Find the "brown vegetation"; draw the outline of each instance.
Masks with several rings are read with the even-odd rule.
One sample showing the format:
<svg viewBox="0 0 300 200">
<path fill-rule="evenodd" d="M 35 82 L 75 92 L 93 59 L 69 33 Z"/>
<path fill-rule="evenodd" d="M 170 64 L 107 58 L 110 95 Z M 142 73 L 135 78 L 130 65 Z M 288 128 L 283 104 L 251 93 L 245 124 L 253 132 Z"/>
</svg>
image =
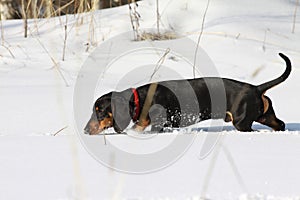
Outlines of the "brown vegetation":
<svg viewBox="0 0 300 200">
<path fill-rule="evenodd" d="M 24 10 L 26 13 L 26 18 L 43 18 L 47 17 L 58 16 L 68 14 L 74 14 L 83 12 L 87 12 L 91 10 L 108 8 L 123 5 L 130 3 L 135 2 L 135 0 L 51 0 L 53 1 L 45 0 L 0 0 L 0 19 L 11 19 L 24 18 Z"/>
</svg>

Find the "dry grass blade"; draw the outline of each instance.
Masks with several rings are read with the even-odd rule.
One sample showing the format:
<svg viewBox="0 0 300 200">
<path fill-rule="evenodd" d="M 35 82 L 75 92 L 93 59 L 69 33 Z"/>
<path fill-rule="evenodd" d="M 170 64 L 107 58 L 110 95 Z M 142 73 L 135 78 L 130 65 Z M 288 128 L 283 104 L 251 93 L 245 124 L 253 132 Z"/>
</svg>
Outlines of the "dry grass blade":
<svg viewBox="0 0 300 200">
<path fill-rule="evenodd" d="M 202 21 L 201 30 L 198 38 L 197 45 L 195 51 L 194 57 L 193 72 L 193 77 L 196 78 L 196 62 L 198 50 L 202 36 L 203 35 L 204 27 L 205 20 L 208 9 L 209 8 L 210 0 L 208 0 L 207 3 L 205 11 L 203 17 Z"/>
<path fill-rule="evenodd" d="M 2 11 L 2 4 L 0 4 L 0 22 L 1 36 L 1 43 L 3 47 L 4 43 L 4 31 L 2 21 L 2 13 L 1 15 Z"/>
<path fill-rule="evenodd" d="M 53 136 L 56 136 L 57 135 L 68 127 L 69 126 L 66 126 L 62 128 L 53 134 Z"/>
<path fill-rule="evenodd" d="M 66 46 L 68 34 L 67 30 L 68 18 L 66 15 L 66 22 L 64 28 L 64 37 L 63 50 L 62 61 L 65 61 L 65 56 Z"/>
<path fill-rule="evenodd" d="M 157 24 L 157 33 L 159 36 L 160 32 L 160 28 L 159 24 L 160 20 L 159 5 L 159 0 L 156 0 L 157 9 L 156 10 Z"/>
<path fill-rule="evenodd" d="M 24 21 L 24 37 L 27 38 L 28 32 L 28 26 L 27 11 L 27 7 L 28 7 L 27 5 L 25 10 L 25 2 L 26 1 L 22 0 L 21 4 L 22 10 L 22 17 Z"/>
<path fill-rule="evenodd" d="M 68 87 L 70 86 L 63 74 L 59 67 L 59 65 L 47 49 L 44 45 L 37 36 L 36 38 L 35 36 L 35 38 L 39 43 L 41 46 L 45 51 L 47 53 L 54 65 L 54 68 L 57 69 L 58 72 L 64 82 L 67 88 Z"/>
<path fill-rule="evenodd" d="M 139 29 L 140 25 L 139 21 L 140 17 L 140 15 L 137 11 L 137 5 L 135 1 L 131 1 L 133 2 L 133 6 L 130 5 L 130 3 L 128 4 L 129 8 L 129 14 L 132 27 L 134 34 L 134 40 L 139 41 L 140 39 Z"/>
<path fill-rule="evenodd" d="M 97 37 L 96 37 L 97 35 L 95 29 L 95 25 L 96 21 L 94 16 L 94 12 L 92 11 L 93 12 L 89 12 L 91 13 L 91 17 L 89 25 L 88 40 L 90 45 L 93 46 L 97 46 Z"/>
<path fill-rule="evenodd" d="M 169 53 L 170 52 L 170 48 L 167 48 L 165 52 L 162 57 L 161 57 L 157 63 L 155 68 L 151 76 L 149 81 L 151 81 L 153 78 L 155 74 L 159 69 L 164 62 L 166 57 Z"/>
<path fill-rule="evenodd" d="M 264 68 L 264 66 L 262 66 L 258 68 L 253 72 L 251 76 L 253 77 L 251 78 L 255 78 Z"/>
<path fill-rule="evenodd" d="M 295 28 L 296 20 L 297 12 L 299 4 L 299 0 L 297 0 L 294 12 L 293 22 L 292 33 L 295 33 Z"/>
<path fill-rule="evenodd" d="M 156 90 L 158 85 L 158 83 L 151 83 L 149 88 L 147 94 L 144 105 L 143 106 L 141 114 L 139 119 L 139 123 L 140 122 L 146 121 L 145 120 L 148 114 L 151 107 L 152 101 Z M 154 70 L 153 74 L 151 75 L 150 82 L 154 75 L 160 67 L 164 62 L 166 57 L 170 51 L 170 49 L 167 49 L 163 55 L 158 61 Z"/>
<path fill-rule="evenodd" d="M 63 52 L 62 61 L 65 61 L 65 53 L 66 49 L 67 37 L 68 36 L 67 31 L 67 25 L 64 26 L 65 37 L 64 37 Z"/>
<path fill-rule="evenodd" d="M 153 97 L 157 88 L 158 84 L 159 83 L 151 83 L 149 88 L 147 94 L 144 105 L 143 106 L 143 107 L 140 118 L 139 117 L 139 122 L 142 122 L 146 120 L 144 119 L 146 119 L 150 109 L 152 103 Z"/>
<path fill-rule="evenodd" d="M 15 58 L 14 54 L 12 52 L 9 48 L 10 47 L 8 47 L 3 44 L 2 47 L 3 47 L 8 51 L 12 58 Z"/>
<path fill-rule="evenodd" d="M 54 12 L 50 15 L 55 15 L 59 14 L 64 10 L 66 9 L 73 4 L 75 0 L 71 0 L 71 1 L 64 5 L 60 6 L 59 7 L 56 11 L 55 9 Z"/>
</svg>

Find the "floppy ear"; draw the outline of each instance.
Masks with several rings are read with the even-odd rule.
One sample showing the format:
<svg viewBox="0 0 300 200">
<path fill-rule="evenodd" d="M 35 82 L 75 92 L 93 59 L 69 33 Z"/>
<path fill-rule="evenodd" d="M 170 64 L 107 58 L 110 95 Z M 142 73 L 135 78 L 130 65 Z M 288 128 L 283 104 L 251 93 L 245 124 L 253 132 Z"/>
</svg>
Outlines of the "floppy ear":
<svg viewBox="0 0 300 200">
<path fill-rule="evenodd" d="M 127 128 L 131 120 L 130 110 L 129 105 L 129 98 L 126 98 L 125 96 L 116 93 L 116 94 L 113 95 L 111 100 L 113 119 L 113 126 L 115 131 L 119 133 L 120 133 L 125 129 Z"/>
</svg>

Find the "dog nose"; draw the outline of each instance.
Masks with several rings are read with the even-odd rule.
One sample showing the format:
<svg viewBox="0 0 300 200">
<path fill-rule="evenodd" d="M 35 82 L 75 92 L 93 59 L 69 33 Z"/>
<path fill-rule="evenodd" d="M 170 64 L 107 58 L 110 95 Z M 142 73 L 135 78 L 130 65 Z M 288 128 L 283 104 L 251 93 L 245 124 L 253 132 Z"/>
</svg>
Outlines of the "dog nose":
<svg viewBox="0 0 300 200">
<path fill-rule="evenodd" d="M 285 123 L 283 121 L 280 125 L 280 131 L 285 131 Z"/>
<path fill-rule="evenodd" d="M 84 129 L 84 134 L 88 134 L 89 136 L 90 132 L 90 129 L 88 125 L 88 123 Z"/>
</svg>

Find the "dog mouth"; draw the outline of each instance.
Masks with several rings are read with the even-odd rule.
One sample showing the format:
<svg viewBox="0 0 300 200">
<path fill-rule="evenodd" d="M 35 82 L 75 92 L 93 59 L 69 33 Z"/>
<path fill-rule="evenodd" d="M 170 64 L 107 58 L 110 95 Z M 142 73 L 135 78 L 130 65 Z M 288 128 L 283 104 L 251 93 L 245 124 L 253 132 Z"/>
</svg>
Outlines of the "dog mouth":
<svg viewBox="0 0 300 200">
<path fill-rule="evenodd" d="M 112 122 L 111 118 L 106 118 L 100 121 L 91 119 L 88 123 L 84 129 L 84 133 L 90 135 L 97 135 L 104 131 L 105 130 L 112 127 Z"/>
</svg>

